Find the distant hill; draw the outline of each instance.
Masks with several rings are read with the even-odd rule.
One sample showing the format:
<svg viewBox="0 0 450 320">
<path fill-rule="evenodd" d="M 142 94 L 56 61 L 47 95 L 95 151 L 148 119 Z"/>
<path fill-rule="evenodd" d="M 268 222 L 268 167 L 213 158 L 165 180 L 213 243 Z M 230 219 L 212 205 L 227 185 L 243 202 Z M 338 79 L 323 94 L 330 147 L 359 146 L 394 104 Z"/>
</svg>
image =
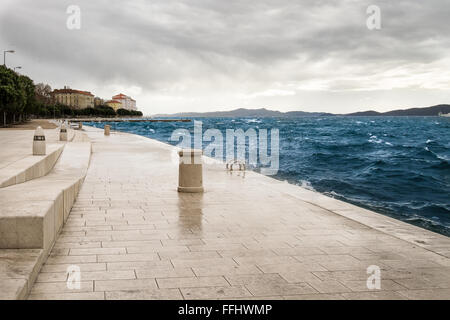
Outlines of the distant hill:
<svg viewBox="0 0 450 320">
<path fill-rule="evenodd" d="M 250 109 L 240 108 L 234 110 L 228 111 L 206 112 L 187 112 L 171 114 L 158 114 L 153 117 L 219 117 L 234 117 L 238 118 L 259 117 L 294 117 L 317 116 L 334 116 L 330 113 L 314 112 L 306 112 L 298 111 L 284 112 L 269 110 L 264 108 L 256 109 Z"/>
<path fill-rule="evenodd" d="M 443 105 L 438 105 L 430 107 L 420 108 L 413 108 L 401 110 L 396 110 L 382 113 L 374 111 L 369 111 L 346 114 L 346 116 L 437 116 L 441 113 L 445 114 L 450 112 L 450 105 L 442 104 Z"/>
<path fill-rule="evenodd" d="M 291 117 L 289 118 L 302 117 L 329 116 L 336 116 L 336 114 L 321 112 L 309 112 L 297 111 L 283 112 L 265 109 L 266 108 L 252 109 L 239 108 L 234 110 L 228 111 L 204 112 L 187 112 L 171 114 L 157 114 L 152 117 L 158 117 L 203 118 L 213 117 L 218 118 L 224 117 L 243 118 L 252 118 L 275 117 Z M 445 114 L 450 112 L 450 105 L 443 104 L 430 107 L 420 108 L 413 108 L 402 110 L 396 110 L 382 113 L 375 111 L 368 111 L 345 114 L 340 114 L 340 116 L 438 116 L 439 112 Z"/>
</svg>

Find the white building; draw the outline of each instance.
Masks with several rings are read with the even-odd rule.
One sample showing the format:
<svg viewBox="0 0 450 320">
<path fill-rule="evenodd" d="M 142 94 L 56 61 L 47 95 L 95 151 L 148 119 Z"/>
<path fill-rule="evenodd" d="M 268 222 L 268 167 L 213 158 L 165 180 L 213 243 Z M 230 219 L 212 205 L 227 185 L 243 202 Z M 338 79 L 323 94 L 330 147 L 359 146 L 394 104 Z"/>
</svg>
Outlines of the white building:
<svg viewBox="0 0 450 320">
<path fill-rule="evenodd" d="M 112 97 L 112 100 L 116 100 L 120 102 L 122 104 L 121 108 L 131 110 L 137 110 L 136 103 L 136 101 L 130 97 L 121 93 Z"/>
</svg>

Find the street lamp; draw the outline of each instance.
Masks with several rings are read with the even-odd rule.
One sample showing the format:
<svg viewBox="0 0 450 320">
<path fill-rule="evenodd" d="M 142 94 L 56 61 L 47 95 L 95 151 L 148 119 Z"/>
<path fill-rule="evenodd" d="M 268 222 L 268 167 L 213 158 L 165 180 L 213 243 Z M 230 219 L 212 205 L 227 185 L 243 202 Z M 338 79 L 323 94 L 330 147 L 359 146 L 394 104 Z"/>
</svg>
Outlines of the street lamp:
<svg viewBox="0 0 450 320">
<path fill-rule="evenodd" d="M 15 53 L 15 51 L 13 50 L 5 50 L 7 51 L 3 51 L 4 55 L 4 66 L 6 66 L 6 61 L 5 63 L 6 59 L 6 53 Z"/>
<path fill-rule="evenodd" d="M 13 70 L 15 71 L 17 69 L 22 69 L 22 67 L 21 66 L 17 66 L 16 68 L 15 66 Z"/>
</svg>

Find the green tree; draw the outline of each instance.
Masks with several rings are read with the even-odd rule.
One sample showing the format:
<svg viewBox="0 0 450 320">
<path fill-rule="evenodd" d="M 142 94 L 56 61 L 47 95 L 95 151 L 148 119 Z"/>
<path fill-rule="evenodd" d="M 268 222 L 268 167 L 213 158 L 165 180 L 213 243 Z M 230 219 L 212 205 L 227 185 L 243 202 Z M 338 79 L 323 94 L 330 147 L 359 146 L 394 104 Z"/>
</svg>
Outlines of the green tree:
<svg viewBox="0 0 450 320">
<path fill-rule="evenodd" d="M 0 66 L 0 110 L 3 114 L 3 123 L 6 125 L 8 122 L 8 116 L 14 115 L 20 110 L 21 106 L 25 101 L 25 96 L 24 92 L 23 92 L 16 73 L 10 69 L 4 66 Z"/>
<path fill-rule="evenodd" d="M 25 103 L 24 105 L 21 113 L 27 114 L 31 114 L 36 112 L 37 110 L 36 109 L 37 105 L 35 95 L 35 86 L 33 80 L 32 81 L 29 77 L 22 75 L 20 76 L 19 77 L 19 82 L 21 83 L 21 87 L 24 92 L 25 98 Z"/>
</svg>

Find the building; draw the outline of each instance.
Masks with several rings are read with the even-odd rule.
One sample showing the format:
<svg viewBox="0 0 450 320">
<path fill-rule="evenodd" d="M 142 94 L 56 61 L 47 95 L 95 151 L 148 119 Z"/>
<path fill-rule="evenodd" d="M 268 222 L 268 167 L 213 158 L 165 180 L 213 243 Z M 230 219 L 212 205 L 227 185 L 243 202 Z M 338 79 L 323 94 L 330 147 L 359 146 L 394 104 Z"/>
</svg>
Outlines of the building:
<svg viewBox="0 0 450 320">
<path fill-rule="evenodd" d="M 94 105 L 97 106 L 95 107 L 100 106 L 105 104 L 104 100 L 98 97 L 95 97 L 94 100 Z"/>
<path fill-rule="evenodd" d="M 116 100 L 110 100 L 105 102 L 106 105 L 112 108 L 116 111 L 121 108 L 122 108 L 122 103 L 120 101 Z"/>
<path fill-rule="evenodd" d="M 121 104 L 121 108 L 131 110 L 137 110 L 136 105 L 136 101 L 130 97 L 120 93 L 120 94 L 113 96 L 112 99 L 113 100 L 119 101 Z"/>
<path fill-rule="evenodd" d="M 90 107 L 93 108 L 94 106 L 94 95 L 87 91 L 83 91 L 71 89 L 65 86 L 64 89 L 56 89 L 52 92 L 52 96 L 55 102 L 55 103 L 59 103 L 76 109 L 82 109 Z"/>
</svg>

